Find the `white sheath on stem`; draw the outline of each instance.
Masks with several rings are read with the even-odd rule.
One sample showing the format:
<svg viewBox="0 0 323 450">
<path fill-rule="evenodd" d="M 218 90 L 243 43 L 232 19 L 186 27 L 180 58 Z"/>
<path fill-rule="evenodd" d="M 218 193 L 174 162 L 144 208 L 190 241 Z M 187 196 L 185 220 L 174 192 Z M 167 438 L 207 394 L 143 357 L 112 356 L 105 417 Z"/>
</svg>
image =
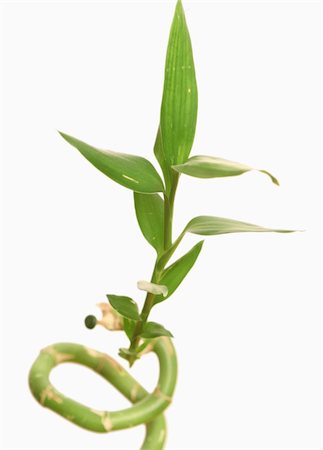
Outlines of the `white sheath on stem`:
<svg viewBox="0 0 323 450">
<path fill-rule="evenodd" d="M 161 294 L 165 297 L 166 297 L 168 293 L 168 289 L 166 285 L 161 285 L 152 283 L 144 280 L 137 281 L 137 285 L 138 289 L 151 293 L 155 295 L 159 295 Z"/>
</svg>

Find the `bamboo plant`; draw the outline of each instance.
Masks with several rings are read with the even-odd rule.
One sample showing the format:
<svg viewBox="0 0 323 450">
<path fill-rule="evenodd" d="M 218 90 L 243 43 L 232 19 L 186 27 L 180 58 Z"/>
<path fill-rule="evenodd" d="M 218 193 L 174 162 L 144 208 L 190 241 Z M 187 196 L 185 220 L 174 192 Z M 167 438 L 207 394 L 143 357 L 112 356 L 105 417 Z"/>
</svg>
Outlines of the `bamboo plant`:
<svg viewBox="0 0 323 450">
<path fill-rule="evenodd" d="M 120 330 L 125 332 L 129 345 L 119 350 L 119 356 L 128 361 L 130 367 L 148 352 L 155 352 L 159 361 L 159 381 L 153 392 L 149 393 L 112 357 L 81 345 L 72 343 L 58 343 L 43 349 L 30 370 L 29 383 L 33 395 L 42 406 L 49 408 L 71 422 L 91 431 L 103 433 L 146 424 L 146 435 L 141 450 L 161 450 L 165 447 L 166 431 L 164 412 L 171 402 L 176 382 L 177 361 L 171 333 L 162 324 L 150 321 L 149 316 L 152 308 L 171 297 L 194 265 L 201 251 L 204 240 L 200 241 L 189 251 L 169 265 L 169 260 L 175 253 L 186 233 L 206 236 L 242 232 L 275 232 L 284 233 L 292 230 L 273 229 L 222 217 L 202 216 L 194 217 L 173 241 L 172 228 L 175 195 L 181 174 L 201 178 L 214 178 L 240 175 L 254 169 L 250 166 L 217 157 L 197 155 L 190 157 L 196 127 L 198 100 L 197 85 L 190 37 L 181 1 L 178 0 L 170 32 L 166 58 L 164 85 L 160 115 L 160 121 L 154 146 L 154 153 L 162 172 L 162 178 L 149 160 L 139 156 L 98 149 L 61 131 L 61 136 L 107 177 L 133 192 L 135 212 L 142 234 L 157 253 L 150 281 L 138 281 L 138 288 L 147 292 L 142 310 L 129 296 L 108 294 L 106 303 L 101 303 L 102 319 L 91 316 L 85 317 L 85 325 L 91 329 L 100 324 L 110 330 Z M 73 362 L 88 367 L 103 377 L 125 396 L 133 405 L 120 411 L 98 411 L 77 402 L 56 390 L 49 380 L 51 369 L 64 362 Z M 271 179 L 278 186 L 278 180 L 266 170 L 259 170 Z"/>
</svg>

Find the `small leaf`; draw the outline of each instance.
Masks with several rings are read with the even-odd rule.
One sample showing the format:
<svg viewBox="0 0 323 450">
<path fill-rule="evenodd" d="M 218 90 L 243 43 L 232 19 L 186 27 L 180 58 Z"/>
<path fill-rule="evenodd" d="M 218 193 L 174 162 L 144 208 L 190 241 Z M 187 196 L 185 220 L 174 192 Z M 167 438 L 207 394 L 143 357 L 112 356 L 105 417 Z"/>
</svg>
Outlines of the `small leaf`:
<svg viewBox="0 0 323 450">
<path fill-rule="evenodd" d="M 136 215 L 141 231 L 148 242 L 154 247 L 158 254 L 163 251 L 164 233 L 164 202 L 158 193 L 150 194 L 145 194 L 134 192 L 134 198 Z"/>
<path fill-rule="evenodd" d="M 170 297 L 178 287 L 184 279 L 195 263 L 201 250 L 204 241 L 200 241 L 188 252 L 163 271 L 160 281 L 160 283 L 165 284 L 168 288 L 168 294 L 165 298 L 160 295 L 155 297 L 154 304 L 156 304 Z"/>
<path fill-rule="evenodd" d="M 216 157 L 199 155 L 200 156 L 193 156 L 184 163 L 179 165 L 173 165 L 172 168 L 178 172 L 191 176 L 201 178 L 211 178 L 232 176 L 236 176 L 253 170 L 257 170 L 269 176 L 274 184 L 279 185 L 278 180 L 268 172 L 264 170 L 259 170 L 243 164 Z"/>
<path fill-rule="evenodd" d="M 163 192 L 164 189 L 162 180 L 153 165 L 143 157 L 121 153 L 114 152 L 109 150 L 101 150 L 93 147 L 73 137 L 59 131 L 59 133 L 66 141 L 79 150 L 82 155 L 98 169 L 103 173 L 116 182 L 136 192 L 148 193 Z"/>
<path fill-rule="evenodd" d="M 173 337 L 173 335 L 160 324 L 155 322 L 146 322 L 144 324 L 142 332 L 140 333 L 141 337 L 146 338 L 155 338 L 160 336 L 164 336 Z"/>
<path fill-rule="evenodd" d="M 128 318 L 124 316 L 123 321 L 123 327 L 124 331 L 131 342 L 132 339 L 136 323 L 136 321 Z"/>
<path fill-rule="evenodd" d="M 134 300 L 129 297 L 123 296 L 119 296 L 115 295 L 107 294 L 108 299 L 112 307 L 120 314 L 125 317 L 129 319 L 135 320 L 139 320 L 139 316 L 138 307 Z"/>
<path fill-rule="evenodd" d="M 198 216 L 191 220 L 184 229 L 183 233 L 188 232 L 195 234 L 204 235 L 216 235 L 229 233 L 246 232 L 270 232 L 287 233 L 295 231 L 291 230 L 275 229 L 267 228 L 252 224 L 231 219 L 224 218 L 211 216 Z"/>
<path fill-rule="evenodd" d="M 198 98 L 193 56 L 190 38 L 181 1 L 179 0 L 177 3 L 169 37 L 166 59 L 164 85 L 160 121 L 160 127 L 164 160 L 169 165 L 181 163 L 186 161 L 190 153 L 194 138 L 196 125 Z"/>
</svg>

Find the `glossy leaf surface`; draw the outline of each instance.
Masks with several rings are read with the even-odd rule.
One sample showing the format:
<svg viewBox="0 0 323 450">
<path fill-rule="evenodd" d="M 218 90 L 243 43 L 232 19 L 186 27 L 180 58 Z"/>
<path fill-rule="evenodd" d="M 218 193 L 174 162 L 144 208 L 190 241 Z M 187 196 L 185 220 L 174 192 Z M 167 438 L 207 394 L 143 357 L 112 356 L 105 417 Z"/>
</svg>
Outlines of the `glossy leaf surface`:
<svg viewBox="0 0 323 450">
<path fill-rule="evenodd" d="M 109 150 L 101 150 L 91 146 L 69 135 L 60 132 L 61 136 L 69 143 L 80 151 L 83 156 L 98 169 L 107 176 L 116 182 L 136 192 L 150 193 L 161 192 L 164 190 L 163 183 L 158 173 L 152 164 L 143 157 L 121 153 L 114 152 Z"/>
<path fill-rule="evenodd" d="M 196 125 L 198 99 L 193 56 L 191 42 L 181 1 L 179 0 L 177 3 L 169 38 L 166 59 L 164 84 L 160 122 L 160 127 L 162 143 L 162 149 L 166 163 L 169 165 L 181 163 L 186 161 L 190 153 L 194 138 Z"/>
<path fill-rule="evenodd" d="M 195 263 L 198 257 L 203 245 L 204 241 L 200 241 L 188 252 L 163 271 L 160 282 L 168 287 L 168 294 L 165 298 L 160 295 L 156 296 L 154 302 L 155 304 L 165 300 L 172 295 L 184 279 Z"/>
<path fill-rule="evenodd" d="M 147 241 L 154 247 L 158 254 L 163 251 L 164 231 L 164 201 L 157 193 L 153 194 L 144 194 L 134 192 L 134 198 L 136 215 L 138 223 L 143 234 Z"/>
<path fill-rule="evenodd" d="M 112 307 L 120 314 L 128 319 L 137 320 L 139 319 L 139 316 L 138 307 L 134 300 L 130 298 L 130 297 L 107 294 L 108 299 Z"/>
<path fill-rule="evenodd" d="M 173 337 L 173 336 L 170 331 L 169 331 L 163 327 L 164 326 L 160 324 L 155 322 L 147 322 L 145 323 L 144 323 L 142 332 L 140 333 L 141 337 L 146 338 L 155 338 L 160 336 L 164 336 Z"/>
<path fill-rule="evenodd" d="M 211 178 L 233 176 L 240 175 L 249 171 L 256 170 L 265 174 L 268 175 L 274 184 L 279 185 L 278 180 L 268 172 L 264 170 L 259 170 L 243 164 L 216 157 L 199 155 L 200 156 L 194 156 L 190 158 L 183 164 L 172 166 L 173 169 L 180 173 L 199 178 Z"/>
</svg>

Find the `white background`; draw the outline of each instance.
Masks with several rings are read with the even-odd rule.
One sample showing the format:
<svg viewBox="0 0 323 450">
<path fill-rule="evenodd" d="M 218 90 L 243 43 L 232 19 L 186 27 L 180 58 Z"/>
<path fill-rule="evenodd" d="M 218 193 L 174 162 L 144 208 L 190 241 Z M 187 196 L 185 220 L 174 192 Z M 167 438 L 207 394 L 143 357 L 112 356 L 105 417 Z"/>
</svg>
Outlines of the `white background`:
<svg viewBox="0 0 323 450">
<path fill-rule="evenodd" d="M 320 6 L 318 2 L 184 2 L 193 44 L 199 91 L 199 118 L 192 154 L 211 154 L 269 170 L 281 180 L 281 187 L 274 186 L 266 176 L 256 173 L 220 180 L 201 180 L 182 176 L 176 202 L 174 233 L 180 232 L 190 218 L 202 214 L 223 216 L 270 226 L 307 230 L 289 235 L 261 234 L 241 234 L 207 238 L 197 264 L 173 297 L 153 310 L 152 317 L 174 332 L 179 361 L 179 378 L 173 404 L 167 412 L 169 428 L 168 450 L 312 450 L 320 448 L 320 206 Z M 2 5 L 4 40 L 4 139 L 3 146 L 5 193 L 5 294 L 3 303 L 4 373 L 4 423 L 2 437 L 4 450 L 32 450 L 139 449 L 144 433 L 143 427 L 104 435 L 93 434 L 72 425 L 34 402 L 27 385 L 28 371 L 40 348 L 58 341 L 79 342 L 116 356 L 118 347 L 126 345 L 124 337 L 97 329 L 91 332 L 82 326 L 85 315 L 98 312 L 94 304 L 105 300 L 106 292 L 133 296 L 141 303 L 144 297 L 136 288 L 137 279 L 149 279 L 155 254 L 142 237 L 135 219 L 131 192 L 104 177 L 58 136 L 57 128 L 97 146 L 141 155 L 154 161 L 152 149 L 158 122 L 165 52 L 174 2 L 108 3 L 22 3 L 8 2 Z M 114 389 L 86 369 L 65 364 L 52 373 L 52 382 L 64 393 L 97 409 L 116 409 L 129 404 Z M 134 366 L 133 373 L 149 389 L 153 389 L 158 374 L 154 356 L 147 356 Z M 180 252 L 197 242 L 197 236 L 187 236 Z"/>
</svg>

